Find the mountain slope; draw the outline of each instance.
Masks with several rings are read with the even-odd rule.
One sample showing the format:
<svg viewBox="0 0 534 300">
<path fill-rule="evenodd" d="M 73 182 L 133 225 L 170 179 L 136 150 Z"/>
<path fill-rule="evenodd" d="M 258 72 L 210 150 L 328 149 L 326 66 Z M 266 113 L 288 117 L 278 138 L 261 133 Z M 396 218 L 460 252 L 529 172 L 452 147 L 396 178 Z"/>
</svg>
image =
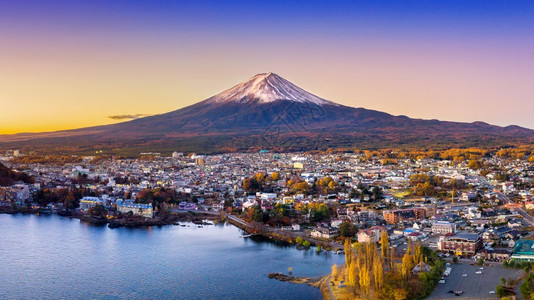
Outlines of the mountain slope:
<svg viewBox="0 0 534 300">
<path fill-rule="evenodd" d="M 272 148 L 282 150 L 322 149 L 336 147 L 383 147 L 424 145 L 457 146 L 498 145 L 509 143 L 530 143 L 534 141 L 534 131 L 516 126 L 500 127 L 481 122 L 467 123 L 414 119 L 403 116 L 395 116 L 382 112 L 360 108 L 347 107 L 311 94 L 274 73 L 263 73 L 203 101 L 190 106 L 167 113 L 138 119 L 118 124 L 47 133 L 0 136 L 0 146 L 9 147 L 51 149 L 59 150 L 66 148 L 77 150 L 100 148 L 113 149 L 125 148 L 170 150 L 174 147 L 186 151 L 198 151 L 209 152 L 243 150 L 253 148 Z"/>
</svg>

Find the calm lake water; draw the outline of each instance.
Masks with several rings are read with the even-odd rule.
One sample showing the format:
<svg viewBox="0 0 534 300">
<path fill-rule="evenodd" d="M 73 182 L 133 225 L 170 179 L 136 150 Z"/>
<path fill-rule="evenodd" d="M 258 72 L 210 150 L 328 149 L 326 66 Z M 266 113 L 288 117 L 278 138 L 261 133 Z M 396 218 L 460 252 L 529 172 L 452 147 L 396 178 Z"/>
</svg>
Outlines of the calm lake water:
<svg viewBox="0 0 534 300">
<path fill-rule="evenodd" d="M 321 299 L 320 290 L 304 285 L 299 285 L 268 279 L 266 275 L 271 272 L 287 272 L 289 267 L 293 267 L 293 275 L 298 276 L 319 276 L 330 272 L 331 264 L 343 264 L 343 256 L 332 254 L 316 254 L 314 250 L 303 251 L 280 243 L 242 238 L 242 231 L 234 226 L 222 224 L 200 228 L 190 223 L 188 227 L 174 226 L 128 229 L 124 228 L 112 229 L 86 224 L 78 220 L 54 216 L 10 215 L 0 214 L 0 299 L 164 299 L 168 298 L 179 299 Z"/>
</svg>

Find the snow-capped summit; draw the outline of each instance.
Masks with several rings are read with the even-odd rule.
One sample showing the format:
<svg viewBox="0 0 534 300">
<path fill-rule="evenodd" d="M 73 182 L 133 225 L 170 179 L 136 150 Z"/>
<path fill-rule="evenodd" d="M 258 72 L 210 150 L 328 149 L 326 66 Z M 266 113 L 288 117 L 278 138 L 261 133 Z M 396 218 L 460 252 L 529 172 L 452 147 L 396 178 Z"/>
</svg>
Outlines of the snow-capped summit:
<svg viewBox="0 0 534 300">
<path fill-rule="evenodd" d="M 318 105 L 337 105 L 337 104 L 314 95 L 302 89 L 285 79 L 274 73 L 262 73 L 254 76 L 250 79 L 218 94 L 208 99 L 207 102 L 214 103 L 239 102 L 237 103 L 258 102 L 268 103 L 280 100 L 293 101 L 303 103 L 312 103 Z"/>
<path fill-rule="evenodd" d="M 232 152 L 246 150 L 271 148 L 277 151 L 325 150 L 329 148 L 351 149 L 355 144 L 361 147 L 411 147 L 419 145 L 432 145 L 443 147 L 443 141 L 455 146 L 470 145 L 465 141 L 478 141 L 473 145 L 534 144 L 534 130 L 514 126 L 500 127 L 480 122 L 472 123 L 447 122 L 434 120 L 412 119 L 405 116 L 395 116 L 378 111 L 339 105 L 311 94 L 273 73 L 257 74 L 249 80 L 201 102 L 166 113 L 137 119 L 122 123 L 64 131 L 32 134 L 0 135 L 0 146 L 34 147 L 40 143 L 42 150 L 49 151 L 50 147 L 64 147 L 75 143 L 80 147 L 93 148 L 97 145 L 106 149 L 112 149 L 132 147 L 147 149 L 154 147 L 171 148 L 194 152 Z"/>
</svg>

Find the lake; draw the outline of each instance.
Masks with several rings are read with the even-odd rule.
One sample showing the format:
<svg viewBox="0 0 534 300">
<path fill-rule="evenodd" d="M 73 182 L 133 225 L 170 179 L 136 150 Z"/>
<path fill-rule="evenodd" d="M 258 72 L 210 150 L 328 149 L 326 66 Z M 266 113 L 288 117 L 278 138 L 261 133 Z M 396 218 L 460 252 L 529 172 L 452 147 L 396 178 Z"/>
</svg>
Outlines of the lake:
<svg viewBox="0 0 534 300">
<path fill-rule="evenodd" d="M 258 238 L 241 238 L 243 231 L 228 224 L 199 227 L 188 222 L 187 227 L 173 226 L 128 229 L 124 228 L 110 229 L 103 226 L 95 226 L 72 219 L 57 216 L 13 215 L 0 214 L 0 299 L 15 299 L 26 298 L 53 299 L 63 298 L 74 299 L 300 299 L 322 299 L 318 289 L 305 285 L 300 285 L 268 279 L 266 275 L 271 272 L 287 273 L 289 267 L 293 267 L 293 276 L 319 276 L 329 273 L 333 263 L 343 264 L 344 256 L 324 252 L 317 254 L 314 250 L 299 250 L 286 244 Z"/>
</svg>

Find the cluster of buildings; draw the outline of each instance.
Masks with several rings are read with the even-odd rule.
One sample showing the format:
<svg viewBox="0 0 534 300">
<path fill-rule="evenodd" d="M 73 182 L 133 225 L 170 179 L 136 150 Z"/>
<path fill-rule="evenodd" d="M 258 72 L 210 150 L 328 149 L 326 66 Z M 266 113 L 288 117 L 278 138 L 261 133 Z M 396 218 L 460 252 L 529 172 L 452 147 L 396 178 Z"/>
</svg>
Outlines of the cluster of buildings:
<svg viewBox="0 0 534 300">
<path fill-rule="evenodd" d="M 100 198 L 102 197 L 95 197 L 87 196 L 80 199 L 80 206 L 79 208 L 81 212 L 87 212 L 91 208 L 93 208 L 99 205 L 103 206 L 109 213 L 118 212 L 125 215 L 130 214 L 147 218 L 154 218 L 154 210 L 152 204 L 146 204 L 134 203 L 134 201 L 130 200 L 117 199 L 108 197 Z"/>
<path fill-rule="evenodd" d="M 418 241 L 443 252 L 468 257 L 480 255 L 492 259 L 503 259 L 505 253 L 511 254 L 525 233 L 523 229 L 534 223 L 524 215 L 528 209 L 534 209 L 534 191 L 530 185 L 534 176 L 534 167 L 529 162 L 504 160 L 497 157 L 486 157 L 483 162 L 501 170 L 482 174 L 469 168 L 467 163 L 430 159 L 398 159 L 395 164 L 385 164 L 381 159 L 353 153 L 316 155 L 300 153 L 262 153 L 244 153 L 209 155 L 184 154 L 175 151 L 169 158 L 150 153 L 151 159 L 114 159 L 100 160 L 90 156 L 82 158 L 82 162 L 62 164 L 33 164 L 24 166 L 24 170 L 36 179 L 41 188 L 55 188 L 75 186 L 90 189 L 97 197 L 86 197 L 80 200 L 80 210 L 85 211 L 99 204 L 112 211 L 146 217 L 154 217 L 154 209 L 151 205 L 134 203 L 131 199 L 135 199 L 142 190 L 163 187 L 187 196 L 178 205 L 170 207 L 170 211 L 218 211 L 230 205 L 233 210 L 244 211 L 259 206 L 265 213 L 280 203 L 292 211 L 297 211 L 302 204 L 323 203 L 329 206 L 330 218 L 308 227 L 311 217 L 310 212 L 302 212 L 285 230 L 303 231 L 313 238 L 332 239 L 339 235 L 339 226 L 348 221 L 356 227 L 358 241 L 377 242 L 382 229 L 387 231 L 393 245 L 402 248 L 407 240 Z M 445 181 L 462 181 L 467 188 L 455 192 L 453 198 L 441 199 L 434 197 L 406 197 L 401 194 L 410 189 L 410 177 L 417 174 L 440 177 Z M 296 178 L 313 186 L 322 179 L 331 177 L 337 188 L 324 194 L 293 193 L 287 181 Z M 255 193 L 247 193 L 243 187 L 243 181 L 257 173 L 271 174 L 276 172 L 280 178 L 271 180 L 265 190 Z M 31 199 L 31 189 L 14 186 L 7 191 L 0 190 L 0 201 L 6 203 L 24 198 Z M 375 187 L 382 191 L 380 201 L 373 201 L 372 195 L 363 191 Z M 509 181 L 497 181 L 498 173 L 509 173 Z"/>
<path fill-rule="evenodd" d="M 20 205 L 24 205 L 32 201 L 32 194 L 39 189 L 38 185 L 20 183 L 10 186 L 6 186 L 4 187 L 0 186 L 0 206 L 10 206 L 13 204 Z"/>
</svg>

